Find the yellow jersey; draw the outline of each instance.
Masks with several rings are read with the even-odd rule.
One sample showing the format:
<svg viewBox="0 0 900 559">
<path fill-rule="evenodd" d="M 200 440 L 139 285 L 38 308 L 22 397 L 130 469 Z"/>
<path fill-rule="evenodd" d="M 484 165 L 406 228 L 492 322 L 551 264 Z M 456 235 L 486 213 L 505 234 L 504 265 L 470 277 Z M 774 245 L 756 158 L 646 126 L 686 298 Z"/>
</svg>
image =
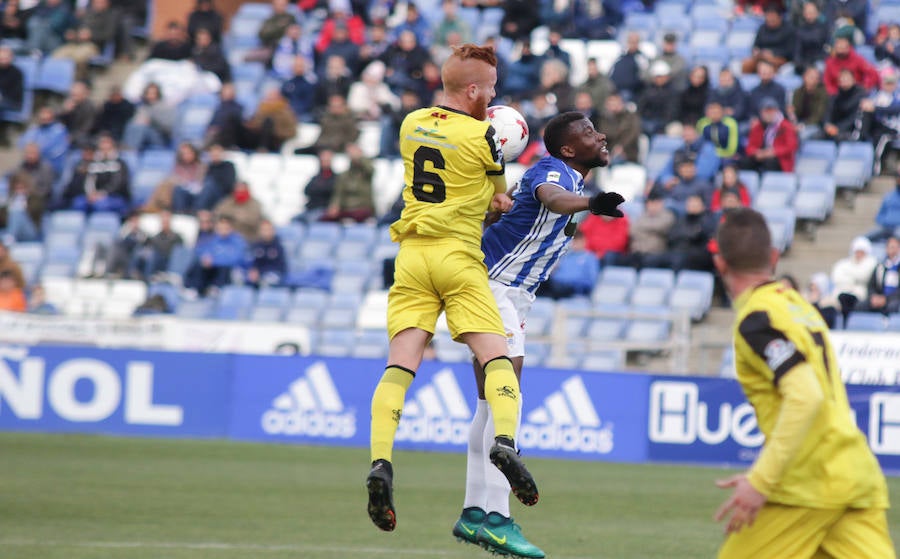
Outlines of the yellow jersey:
<svg viewBox="0 0 900 559">
<path fill-rule="evenodd" d="M 505 171 L 502 155 L 497 146 L 494 130 L 487 121 L 480 121 L 463 112 L 439 106 L 416 110 L 405 117 L 400 129 L 399 145 L 405 168 L 403 197 L 405 205 L 400 217 L 391 227 L 391 239 L 398 242 L 410 235 L 444 238 L 451 237 L 480 246 L 483 220 L 494 193 L 494 187 L 487 175 L 502 175 Z"/>
<path fill-rule="evenodd" d="M 888 497 L 885 479 L 879 465 L 864 436 L 855 423 L 826 325 L 817 310 L 794 291 L 774 281 L 744 292 L 735 302 L 737 313 L 734 335 L 736 372 L 746 397 L 755 410 L 760 430 L 769 438 L 779 417 L 782 399 L 777 386 L 780 379 L 798 365 L 808 363 L 813 370 L 824 395 L 824 404 L 792 461 L 787 464 L 782 477 L 768 496 L 769 502 L 812 508 L 888 508 Z"/>
</svg>

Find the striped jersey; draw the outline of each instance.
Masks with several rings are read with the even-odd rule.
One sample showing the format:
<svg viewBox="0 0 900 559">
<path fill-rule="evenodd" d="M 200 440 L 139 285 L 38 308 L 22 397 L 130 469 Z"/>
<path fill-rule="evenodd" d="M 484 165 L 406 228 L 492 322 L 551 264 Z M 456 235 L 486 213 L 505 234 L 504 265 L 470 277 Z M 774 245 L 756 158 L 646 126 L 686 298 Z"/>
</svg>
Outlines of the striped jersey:
<svg viewBox="0 0 900 559">
<path fill-rule="evenodd" d="M 548 155 L 541 159 L 524 174 L 514 195 L 515 202 L 513 208 L 485 230 L 482 240 L 482 248 L 490 278 L 509 286 L 520 287 L 534 292 L 542 281 L 547 279 L 555 265 L 568 248 L 571 238 L 565 235 L 564 228 L 571 216 L 553 213 L 538 200 L 536 190 L 541 184 L 550 184 L 576 194 L 582 195 L 584 182 L 581 174 L 568 166 L 560 160 Z"/>
</svg>

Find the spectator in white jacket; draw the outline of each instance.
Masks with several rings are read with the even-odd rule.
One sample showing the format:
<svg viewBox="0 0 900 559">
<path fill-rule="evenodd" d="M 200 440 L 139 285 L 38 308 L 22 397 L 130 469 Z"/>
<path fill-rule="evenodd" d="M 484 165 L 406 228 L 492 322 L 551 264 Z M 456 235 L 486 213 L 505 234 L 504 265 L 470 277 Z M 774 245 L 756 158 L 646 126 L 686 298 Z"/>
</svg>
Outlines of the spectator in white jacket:
<svg viewBox="0 0 900 559">
<path fill-rule="evenodd" d="M 860 300 L 865 300 L 867 296 L 867 288 L 869 280 L 877 263 L 872 254 L 872 246 L 870 241 L 865 237 L 860 236 L 853 239 L 851 244 L 849 256 L 836 262 L 832 269 L 831 276 L 833 287 L 833 294 L 837 296 L 841 312 L 845 322 L 849 314 Z"/>
<path fill-rule="evenodd" d="M 370 63 L 362 72 L 361 80 L 352 84 L 348 94 L 348 107 L 361 121 L 377 121 L 385 114 L 400 108 L 400 98 L 393 93 L 384 81 L 386 66 L 379 59 Z"/>
</svg>

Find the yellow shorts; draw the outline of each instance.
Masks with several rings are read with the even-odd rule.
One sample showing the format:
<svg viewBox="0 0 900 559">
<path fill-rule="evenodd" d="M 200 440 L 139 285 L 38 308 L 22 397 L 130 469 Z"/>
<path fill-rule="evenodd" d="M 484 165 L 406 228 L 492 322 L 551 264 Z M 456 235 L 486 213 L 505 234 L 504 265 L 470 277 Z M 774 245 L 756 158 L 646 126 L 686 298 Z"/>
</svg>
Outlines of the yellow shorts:
<svg viewBox="0 0 900 559">
<path fill-rule="evenodd" d="M 389 292 L 387 316 L 389 338 L 412 326 L 433 333 L 441 311 L 445 309 L 447 322 L 451 335 L 455 339 L 467 332 L 495 333 L 506 336 L 494 297 L 488 285 L 487 272 L 480 247 L 454 239 L 444 239 L 425 237 L 414 237 L 402 240 L 395 264 L 395 280 Z"/>
<path fill-rule="evenodd" d="M 766 504 L 760 512 L 752 526 L 728 537 L 720 550 L 718 559 L 896 559 L 895 551 L 888 530 L 885 509 L 814 509 L 773 504 Z"/>
</svg>

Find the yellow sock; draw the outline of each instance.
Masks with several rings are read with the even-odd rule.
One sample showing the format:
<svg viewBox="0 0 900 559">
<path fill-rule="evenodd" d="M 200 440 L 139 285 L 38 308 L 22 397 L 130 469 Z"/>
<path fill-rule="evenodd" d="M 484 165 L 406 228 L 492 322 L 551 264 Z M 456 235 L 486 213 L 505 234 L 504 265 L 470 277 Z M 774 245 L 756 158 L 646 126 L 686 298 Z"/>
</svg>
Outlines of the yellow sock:
<svg viewBox="0 0 900 559">
<path fill-rule="evenodd" d="M 492 411 L 495 432 L 495 436 L 502 436 L 514 440 L 515 438 L 518 419 L 520 394 L 518 381 L 511 362 L 507 357 L 500 357 L 492 360 L 484 365 L 485 379 L 485 397 Z"/>
<path fill-rule="evenodd" d="M 371 407 L 371 436 L 370 440 L 371 460 L 384 459 L 391 462 L 393 442 L 402 412 L 406 392 L 414 377 L 414 372 L 395 366 L 388 366 L 374 392 Z"/>
</svg>

